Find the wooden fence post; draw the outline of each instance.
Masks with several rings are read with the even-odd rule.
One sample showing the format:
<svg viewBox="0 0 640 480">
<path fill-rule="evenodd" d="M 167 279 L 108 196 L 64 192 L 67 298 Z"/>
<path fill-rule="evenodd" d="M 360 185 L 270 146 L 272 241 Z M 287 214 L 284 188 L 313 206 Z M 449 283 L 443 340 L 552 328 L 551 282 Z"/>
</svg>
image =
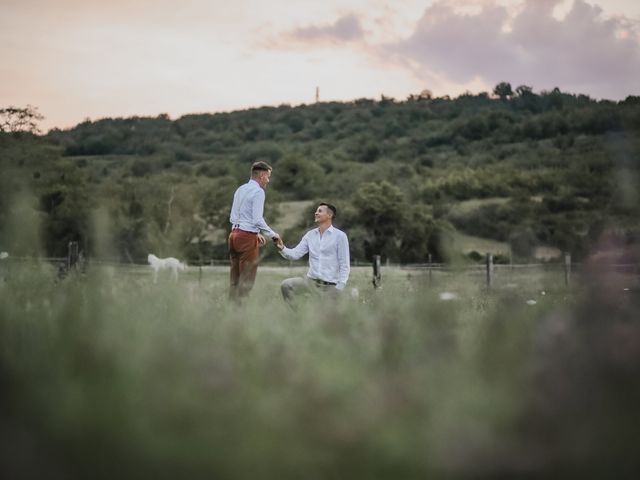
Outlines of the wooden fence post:
<svg viewBox="0 0 640 480">
<path fill-rule="evenodd" d="M 430 287 L 432 284 L 432 254 L 428 254 L 428 283 Z"/>
<path fill-rule="evenodd" d="M 564 257 L 564 270 L 565 286 L 569 286 L 570 284 L 571 268 L 571 257 L 570 253 L 565 252 Z"/>
<path fill-rule="evenodd" d="M 70 271 L 72 267 L 76 268 L 78 260 L 79 252 L 78 246 L 78 242 L 74 241 L 70 241 L 68 244 L 67 270 Z"/>
<path fill-rule="evenodd" d="M 372 283 L 373 281 L 374 288 L 379 288 L 381 285 L 381 259 L 380 255 L 374 255 L 373 258 L 373 278 Z"/>
<path fill-rule="evenodd" d="M 492 286 L 493 278 L 493 255 L 487 252 L 486 257 L 486 280 L 487 288 L 490 288 Z"/>
<path fill-rule="evenodd" d="M 4 252 L 3 251 L 0 255 L 0 282 L 5 281 L 8 279 L 9 275 L 8 276 L 9 266 L 8 268 L 9 263 L 6 259 L 9 257 L 8 253 Z"/>
</svg>

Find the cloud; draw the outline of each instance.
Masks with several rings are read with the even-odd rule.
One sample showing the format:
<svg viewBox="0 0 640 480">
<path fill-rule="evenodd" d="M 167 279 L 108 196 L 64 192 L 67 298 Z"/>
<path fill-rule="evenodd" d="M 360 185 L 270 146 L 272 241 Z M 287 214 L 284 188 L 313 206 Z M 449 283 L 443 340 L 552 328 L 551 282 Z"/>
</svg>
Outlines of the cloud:
<svg viewBox="0 0 640 480">
<path fill-rule="evenodd" d="M 575 0 L 571 8 L 562 19 L 554 17 L 554 10 L 560 0 L 526 0 L 516 12 L 495 2 L 484 2 L 479 11 L 472 13 L 457 10 L 448 2 L 436 2 L 426 10 L 410 36 L 401 41 L 376 47 L 380 55 L 387 60 L 411 69 L 416 76 L 444 79 L 457 84 L 464 84 L 480 79 L 487 85 L 494 85 L 500 81 L 531 85 L 537 89 L 549 89 L 557 86 L 564 90 L 590 94 L 599 97 L 622 98 L 630 94 L 638 94 L 637 80 L 640 76 L 640 45 L 637 22 L 624 17 L 605 18 L 601 9 L 582 0 Z"/>
<path fill-rule="evenodd" d="M 337 45 L 354 42 L 361 42 L 364 38 L 364 32 L 358 18 L 353 14 L 349 14 L 338 18 L 333 24 L 317 25 L 312 25 L 295 29 L 280 36 L 281 42 L 276 42 L 280 44 L 286 43 L 290 47 L 292 43 L 298 45 L 322 45 L 326 44 Z"/>
</svg>

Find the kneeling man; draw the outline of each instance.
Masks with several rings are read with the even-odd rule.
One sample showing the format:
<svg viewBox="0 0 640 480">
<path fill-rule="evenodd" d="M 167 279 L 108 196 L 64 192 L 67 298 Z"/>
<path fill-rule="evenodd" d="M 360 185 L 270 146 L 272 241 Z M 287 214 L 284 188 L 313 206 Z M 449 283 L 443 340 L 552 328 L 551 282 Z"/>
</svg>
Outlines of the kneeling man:
<svg viewBox="0 0 640 480">
<path fill-rule="evenodd" d="M 332 204 L 320 203 L 315 213 L 315 223 L 319 226 L 307 232 L 296 247 L 290 249 L 285 246 L 281 239 L 276 240 L 281 256 L 289 260 L 296 260 L 308 253 L 309 257 L 309 269 L 306 277 L 289 278 L 282 282 L 281 287 L 283 298 L 291 304 L 297 294 L 310 292 L 321 295 L 337 295 L 345 288 L 350 272 L 350 259 L 348 239 L 345 233 L 333 226 L 332 222 L 338 212 Z"/>
</svg>

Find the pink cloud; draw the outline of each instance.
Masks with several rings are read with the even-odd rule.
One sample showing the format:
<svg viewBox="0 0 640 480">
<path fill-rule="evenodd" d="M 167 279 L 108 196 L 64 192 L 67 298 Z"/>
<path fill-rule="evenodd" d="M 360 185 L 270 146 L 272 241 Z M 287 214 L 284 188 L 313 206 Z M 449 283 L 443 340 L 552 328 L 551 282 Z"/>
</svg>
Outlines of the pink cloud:
<svg viewBox="0 0 640 480">
<path fill-rule="evenodd" d="M 582 0 L 576 0 L 567 15 L 559 20 L 552 15 L 558 0 L 526 0 L 521 11 L 511 17 L 508 8 L 487 2 L 480 11 L 474 14 L 458 13 L 447 2 L 439 2 L 427 9 L 411 35 L 403 41 L 381 47 L 381 53 L 403 65 L 412 64 L 416 75 L 435 73 L 457 83 L 464 83 L 479 77 L 490 85 L 505 80 L 517 84 L 533 85 L 537 89 L 547 89 L 557 86 L 564 90 L 586 93 L 599 97 L 619 98 L 638 93 L 638 79 L 640 75 L 640 43 L 635 35 L 620 35 L 620 31 L 629 31 L 629 27 L 638 28 L 632 21 L 623 17 L 604 19 L 601 9 Z"/>
<path fill-rule="evenodd" d="M 349 14 L 341 17 L 332 24 L 317 26 L 312 25 L 310 26 L 298 28 L 286 35 L 287 39 L 302 43 L 323 43 L 327 42 L 336 43 L 342 43 L 362 40 L 364 35 L 361 25 L 357 17 L 353 14 Z"/>
<path fill-rule="evenodd" d="M 565 91 L 588 94 L 596 97 L 617 99 L 638 93 L 640 73 L 640 23 L 624 16 L 606 17 L 602 9 L 583 0 L 576 0 L 563 18 L 556 18 L 553 10 L 561 4 L 561 0 L 524 0 L 518 8 L 508 7 L 491 0 L 475 3 L 475 9 L 457 8 L 468 3 L 439 0 L 426 9 L 408 36 L 393 43 L 373 44 L 370 33 L 362 28 L 362 19 L 353 14 L 341 17 L 333 23 L 299 28 L 280 36 L 266 48 L 285 49 L 316 46 L 351 47 L 367 55 L 376 63 L 406 69 L 417 79 L 424 83 L 436 82 L 441 85 L 494 85 L 501 81 L 509 81 L 515 86 L 522 84 L 531 85 L 538 91 L 558 87 Z"/>
</svg>

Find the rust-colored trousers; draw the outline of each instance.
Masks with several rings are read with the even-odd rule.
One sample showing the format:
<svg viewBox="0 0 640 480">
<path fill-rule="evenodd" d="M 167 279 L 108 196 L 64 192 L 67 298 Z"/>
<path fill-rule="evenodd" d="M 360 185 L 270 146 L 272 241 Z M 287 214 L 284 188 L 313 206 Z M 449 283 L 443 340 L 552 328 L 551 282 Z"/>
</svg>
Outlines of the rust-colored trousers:
<svg viewBox="0 0 640 480">
<path fill-rule="evenodd" d="M 238 229 L 233 229 L 228 238 L 229 253 L 231 265 L 230 272 L 230 288 L 229 295 L 232 300 L 239 301 L 248 295 L 254 284 L 257 271 L 259 252 L 259 246 L 257 233 L 248 232 Z"/>
</svg>

